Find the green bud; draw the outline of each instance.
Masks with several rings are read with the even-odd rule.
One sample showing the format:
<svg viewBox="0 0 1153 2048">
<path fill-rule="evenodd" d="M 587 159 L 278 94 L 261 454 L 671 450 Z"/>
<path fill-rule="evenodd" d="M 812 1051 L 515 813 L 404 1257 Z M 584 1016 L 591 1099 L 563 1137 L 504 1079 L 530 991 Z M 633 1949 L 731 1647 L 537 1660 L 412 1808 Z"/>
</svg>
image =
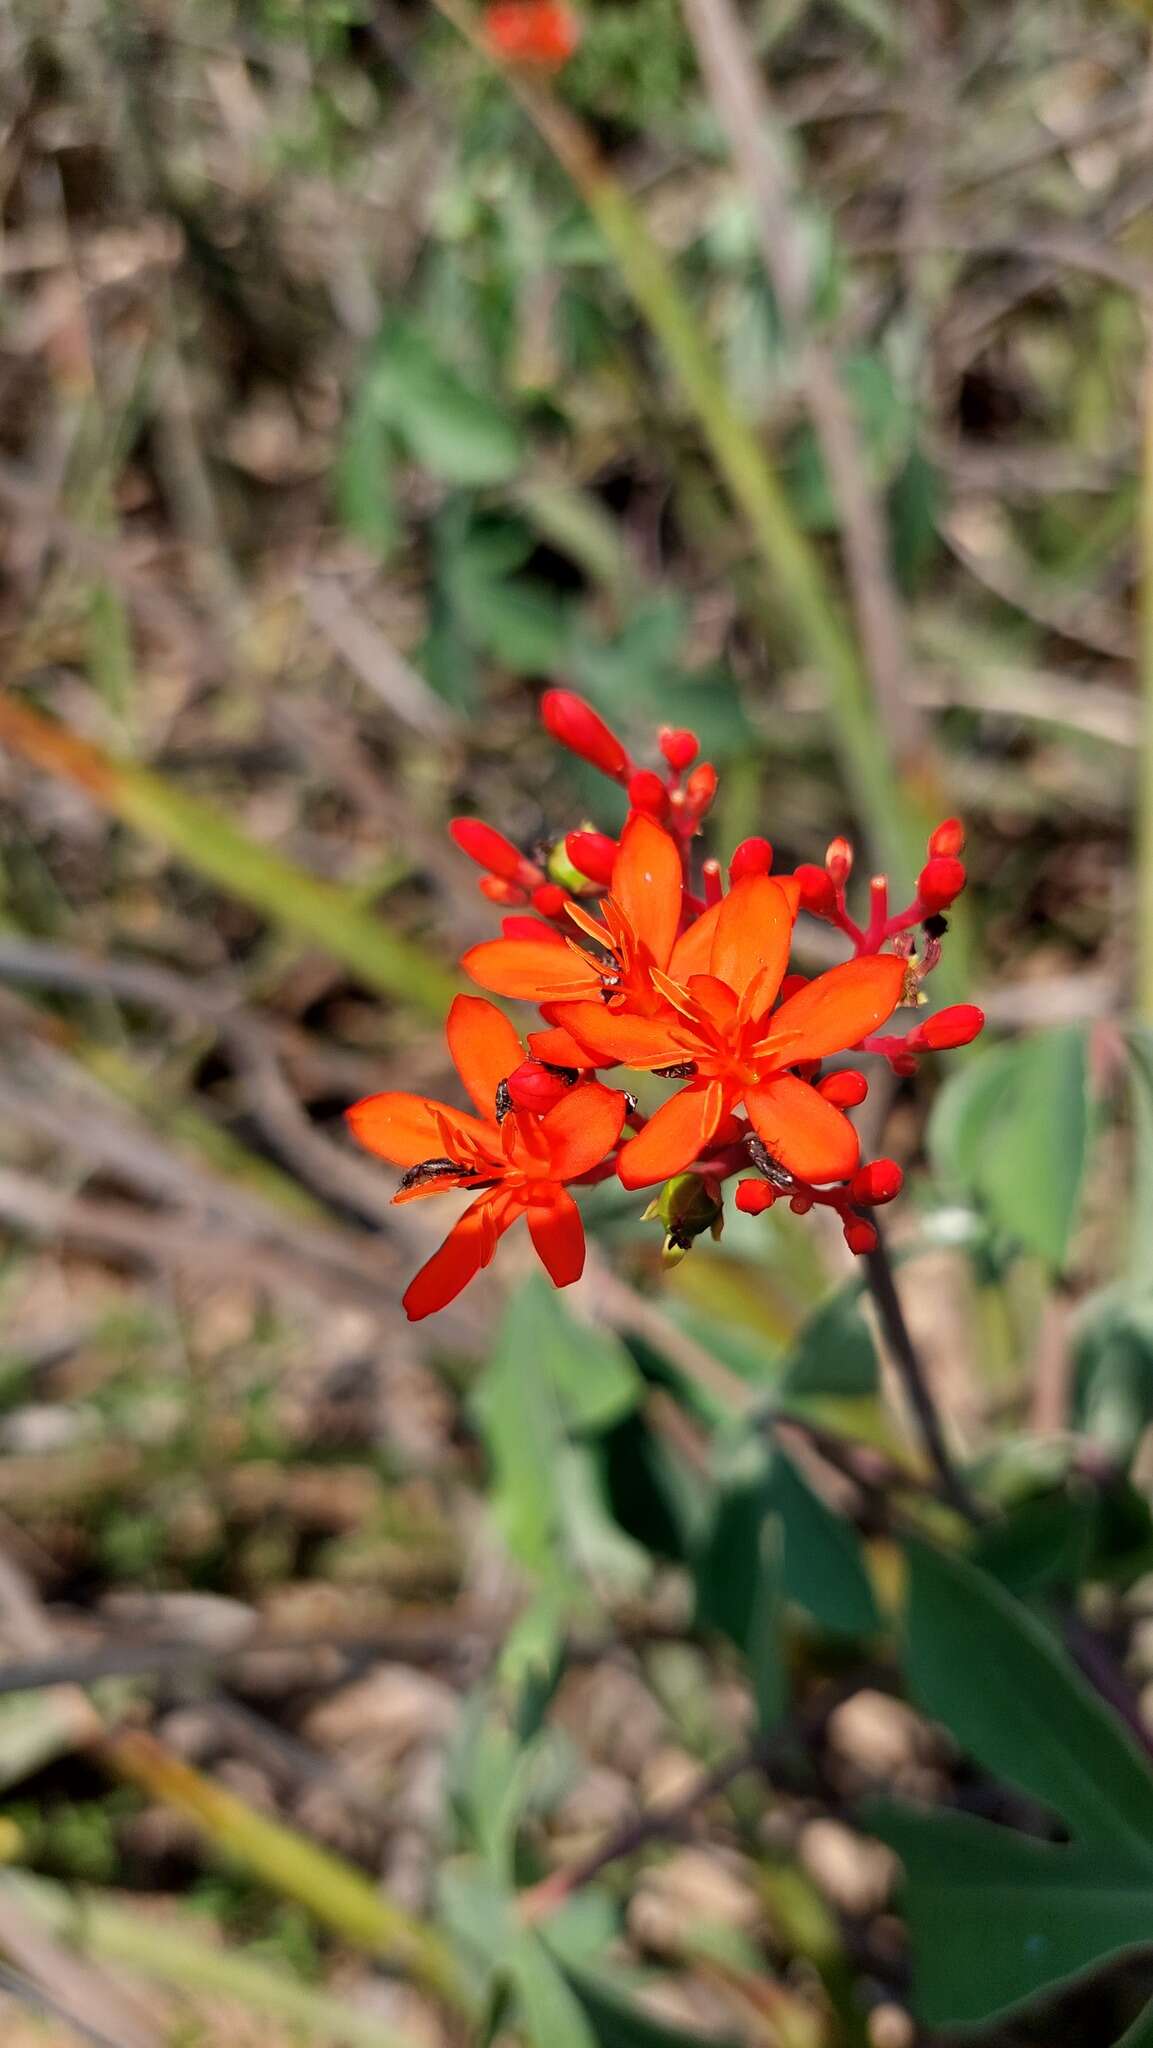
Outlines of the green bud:
<svg viewBox="0 0 1153 2048">
<path fill-rule="evenodd" d="M 666 1230 L 661 1262 L 668 1268 L 679 1264 L 697 1238 L 707 1232 L 719 1240 L 723 1226 L 723 1200 L 720 1185 L 714 1178 L 693 1173 L 685 1173 L 670 1178 L 645 1211 L 644 1220 L 660 1221 Z"/>
<path fill-rule="evenodd" d="M 546 869 L 549 879 L 576 896 L 588 895 L 596 886 L 575 867 L 568 855 L 565 838 L 561 837 L 552 847 L 547 858 Z M 591 824 L 580 829 L 593 830 Z"/>
</svg>

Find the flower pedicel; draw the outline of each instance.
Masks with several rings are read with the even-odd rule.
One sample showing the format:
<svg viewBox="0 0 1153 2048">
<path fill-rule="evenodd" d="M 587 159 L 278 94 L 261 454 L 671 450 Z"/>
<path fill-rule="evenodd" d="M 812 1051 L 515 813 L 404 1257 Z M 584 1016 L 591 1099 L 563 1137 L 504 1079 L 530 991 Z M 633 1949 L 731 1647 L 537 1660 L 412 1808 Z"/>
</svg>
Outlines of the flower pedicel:
<svg viewBox="0 0 1153 2048">
<path fill-rule="evenodd" d="M 950 819 L 934 830 L 913 899 L 894 914 L 885 877 L 871 879 L 867 922 L 855 922 L 845 900 L 854 858 L 848 840 L 834 839 L 823 863 L 775 875 L 770 842 L 752 837 L 734 851 L 726 882 L 715 858 L 693 863 L 694 844 L 718 783 L 692 732 L 664 729 L 658 739 L 665 773 L 637 764 L 597 713 L 573 692 L 549 690 L 542 701 L 542 720 L 553 738 L 626 789 L 631 808 L 619 841 L 589 826 L 568 834 L 545 859 L 532 859 L 482 820 L 458 819 L 450 830 L 459 848 L 482 868 L 481 891 L 506 911 L 501 937 L 470 948 L 463 967 L 489 993 L 536 1003 L 546 1027 L 530 1033 L 528 1057 L 503 1013 L 481 998 L 458 997 L 448 1017 L 449 1049 L 478 1116 L 405 1093 L 371 1096 L 348 1113 L 357 1140 L 405 1170 L 396 1200 L 409 1201 L 453 1186 L 477 1197 L 406 1292 L 405 1309 L 414 1320 L 445 1306 L 492 1257 L 501 1235 L 523 1214 L 539 1256 L 557 1286 L 570 1284 L 584 1268 L 584 1232 L 570 1188 L 616 1175 L 627 1189 L 663 1188 L 644 1213 L 665 1223 L 667 1260 L 681 1258 L 696 1235 L 721 1230 L 725 1182 L 737 1177 L 736 1207 L 757 1214 L 783 1199 L 800 1215 L 819 1204 L 837 1211 L 850 1249 L 864 1254 L 877 1242 L 867 1211 L 897 1196 L 902 1172 L 890 1159 L 861 1163 L 858 1136 L 846 1112 L 865 1099 L 868 1082 L 856 1065 L 823 1065 L 842 1053 L 880 1055 L 898 1075 L 914 1073 L 922 1054 L 971 1042 L 985 1022 L 975 1005 L 953 1005 L 891 1032 L 895 1012 L 925 1005 L 922 984 L 939 960 L 947 910 L 965 884 L 962 826 Z M 793 929 L 801 909 L 834 925 L 853 956 L 813 979 L 788 971 Z M 663 1076 L 674 1091 L 650 1117 L 639 1115 L 632 1095 L 595 1078 L 617 1067 Z"/>
</svg>

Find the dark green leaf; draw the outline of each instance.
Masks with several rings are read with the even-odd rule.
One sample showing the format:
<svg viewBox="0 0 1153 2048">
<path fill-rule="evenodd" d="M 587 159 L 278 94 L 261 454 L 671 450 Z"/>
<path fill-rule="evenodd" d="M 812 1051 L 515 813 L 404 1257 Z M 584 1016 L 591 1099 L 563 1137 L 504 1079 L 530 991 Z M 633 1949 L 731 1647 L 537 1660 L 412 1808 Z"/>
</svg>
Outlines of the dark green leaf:
<svg viewBox="0 0 1153 2048">
<path fill-rule="evenodd" d="M 787 1670 L 782 1639 L 784 1593 L 781 1528 L 772 1508 L 767 1463 L 750 1477 L 734 1480 L 719 1494 L 713 1523 L 694 1567 L 697 1626 L 722 1632 L 744 1656 L 752 1681 L 762 1730 L 777 1725 L 787 1705 Z"/>
<path fill-rule="evenodd" d="M 780 1518 L 784 1546 L 783 1569 L 784 1585 L 788 1598 L 800 1605 L 829 1633 L 856 1637 L 876 1634 L 882 1626 L 855 1530 L 817 1495 L 787 1455 L 778 1449 L 774 1457 L 769 1484 L 769 1497 Z"/>
<path fill-rule="evenodd" d="M 1153 2048 L 1153 2001 L 1151 2001 L 1116 2044 L 1114 2048 Z"/>
<path fill-rule="evenodd" d="M 1011 1780 L 1061 1816 L 1086 1848 L 1091 1844 L 1146 1865 L 1153 1883 L 1153 1774 L 1107 1706 L 1087 1684 L 1048 1629 L 999 1585 L 966 1561 L 911 1541 L 907 1546 L 910 1576 L 907 1624 L 907 1664 L 911 1690 L 919 1704 L 948 1727 L 960 1744 L 989 1770 Z"/>
<path fill-rule="evenodd" d="M 863 1398 L 876 1392 L 878 1384 L 878 1362 L 872 1333 L 862 1311 L 859 1284 L 853 1281 L 824 1302 L 804 1323 L 785 1366 L 782 1394 L 798 1399 L 825 1397 Z"/>
<path fill-rule="evenodd" d="M 865 1825 L 893 1848 L 906 1870 L 903 1902 L 914 1953 L 914 2004 L 918 2017 L 931 2027 L 982 2024 L 1124 1951 L 1149 1946 L 1153 1924 L 1153 1863 L 1141 1869 L 1099 1847 L 1051 1845 L 960 1814 L 923 1815 L 869 1807 L 860 1815 Z"/>
<path fill-rule="evenodd" d="M 1057 1586 L 1075 1584 L 1086 1568 L 1094 1538 L 1095 1504 L 1091 1488 L 1038 1493 L 1013 1504 L 1006 1514 L 978 1534 L 970 1557 L 974 1565 L 995 1578 L 1009 1591 L 1021 1599 Z"/>
</svg>

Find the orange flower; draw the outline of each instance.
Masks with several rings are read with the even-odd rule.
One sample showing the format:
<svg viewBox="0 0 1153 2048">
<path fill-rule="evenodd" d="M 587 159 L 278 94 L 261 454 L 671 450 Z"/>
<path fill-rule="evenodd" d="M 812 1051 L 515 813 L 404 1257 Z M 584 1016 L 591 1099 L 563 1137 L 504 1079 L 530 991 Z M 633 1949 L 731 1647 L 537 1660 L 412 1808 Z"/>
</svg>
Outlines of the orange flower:
<svg viewBox="0 0 1153 2048">
<path fill-rule="evenodd" d="M 574 53 L 580 41 L 579 26 L 573 14 L 556 0 L 495 0 L 483 12 L 483 26 L 489 45 L 502 60 L 549 71 L 560 70 Z"/>
<path fill-rule="evenodd" d="M 794 879 L 755 874 L 738 879 L 723 902 L 701 915 L 677 943 L 667 974 L 658 964 L 650 978 L 657 1001 L 645 1015 L 601 1001 L 557 1001 L 548 1016 L 585 1049 L 590 1064 L 688 1069 L 688 1084 L 664 1104 L 619 1155 L 618 1170 L 625 1187 L 645 1187 L 682 1171 L 706 1150 L 739 1103 L 773 1159 L 798 1179 L 813 1183 L 847 1179 L 860 1159 L 857 1134 L 840 1108 L 790 1069 L 855 1045 L 889 1017 L 901 998 L 907 963 L 893 954 L 851 960 L 812 980 L 772 1012 L 785 973 L 801 889 Z"/>
<path fill-rule="evenodd" d="M 346 1113 L 354 1136 L 369 1150 L 406 1169 L 395 1201 L 412 1201 L 446 1188 L 470 1188 L 479 1194 L 410 1285 L 403 1299 L 408 1318 L 416 1321 L 447 1305 L 492 1258 L 501 1235 L 523 1214 L 536 1251 L 557 1287 L 576 1281 L 583 1269 L 586 1245 L 579 1211 L 565 1185 L 598 1167 L 619 1139 L 627 1106 L 623 1095 L 594 1082 L 574 1085 L 543 1117 L 513 1108 L 506 1083 L 525 1058 L 512 1024 L 493 1006 L 479 997 L 456 997 L 447 1019 L 447 1039 L 455 1066 L 480 1115 L 475 1116 L 414 1094 L 384 1093 L 364 1099 Z"/>
<path fill-rule="evenodd" d="M 635 1013 L 660 1010 L 664 1000 L 654 989 L 654 969 L 677 971 L 677 936 L 682 914 L 683 874 L 681 854 L 673 838 L 648 816 L 634 815 L 625 829 L 613 867 L 610 894 L 602 900 L 603 923 L 575 901 L 567 903 L 567 915 L 599 951 L 590 954 L 575 938 L 566 939 L 542 926 L 540 938 L 505 938 L 476 945 L 464 954 L 462 964 L 473 979 L 492 993 L 541 1003 L 595 999 L 614 1011 L 626 1008 Z"/>
</svg>

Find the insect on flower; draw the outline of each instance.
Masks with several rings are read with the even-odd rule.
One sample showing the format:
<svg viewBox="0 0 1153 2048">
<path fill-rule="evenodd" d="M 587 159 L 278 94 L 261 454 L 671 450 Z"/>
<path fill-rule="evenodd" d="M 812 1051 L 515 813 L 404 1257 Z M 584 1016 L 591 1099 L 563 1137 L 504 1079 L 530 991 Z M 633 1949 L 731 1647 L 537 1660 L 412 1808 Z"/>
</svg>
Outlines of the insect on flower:
<svg viewBox="0 0 1153 2048">
<path fill-rule="evenodd" d="M 592 1080 L 572 1086 L 558 1081 L 559 1095 L 542 1116 L 518 1107 L 508 1079 L 524 1066 L 524 1051 L 510 1022 L 492 1005 L 480 998 L 461 996 L 454 1001 L 447 1022 L 447 1039 L 454 1064 L 479 1114 L 463 1112 L 424 1097 L 403 1093 L 381 1093 L 359 1102 L 348 1111 L 349 1127 L 362 1146 L 405 1169 L 395 1201 L 407 1202 L 457 1187 L 478 1195 L 410 1285 L 403 1299 L 408 1318 L 415 1321 L 447 1305 L 492 1258 L 501 1236 L 523 1215 L 537 1253 L 556 1286 L 564 1286 L 579 1278 L 586 1257 L 583 1224 L 567 1184 L 595 1172 L 619 1140 L 626 1109 L 624 1096 Z"/>
</svg>

